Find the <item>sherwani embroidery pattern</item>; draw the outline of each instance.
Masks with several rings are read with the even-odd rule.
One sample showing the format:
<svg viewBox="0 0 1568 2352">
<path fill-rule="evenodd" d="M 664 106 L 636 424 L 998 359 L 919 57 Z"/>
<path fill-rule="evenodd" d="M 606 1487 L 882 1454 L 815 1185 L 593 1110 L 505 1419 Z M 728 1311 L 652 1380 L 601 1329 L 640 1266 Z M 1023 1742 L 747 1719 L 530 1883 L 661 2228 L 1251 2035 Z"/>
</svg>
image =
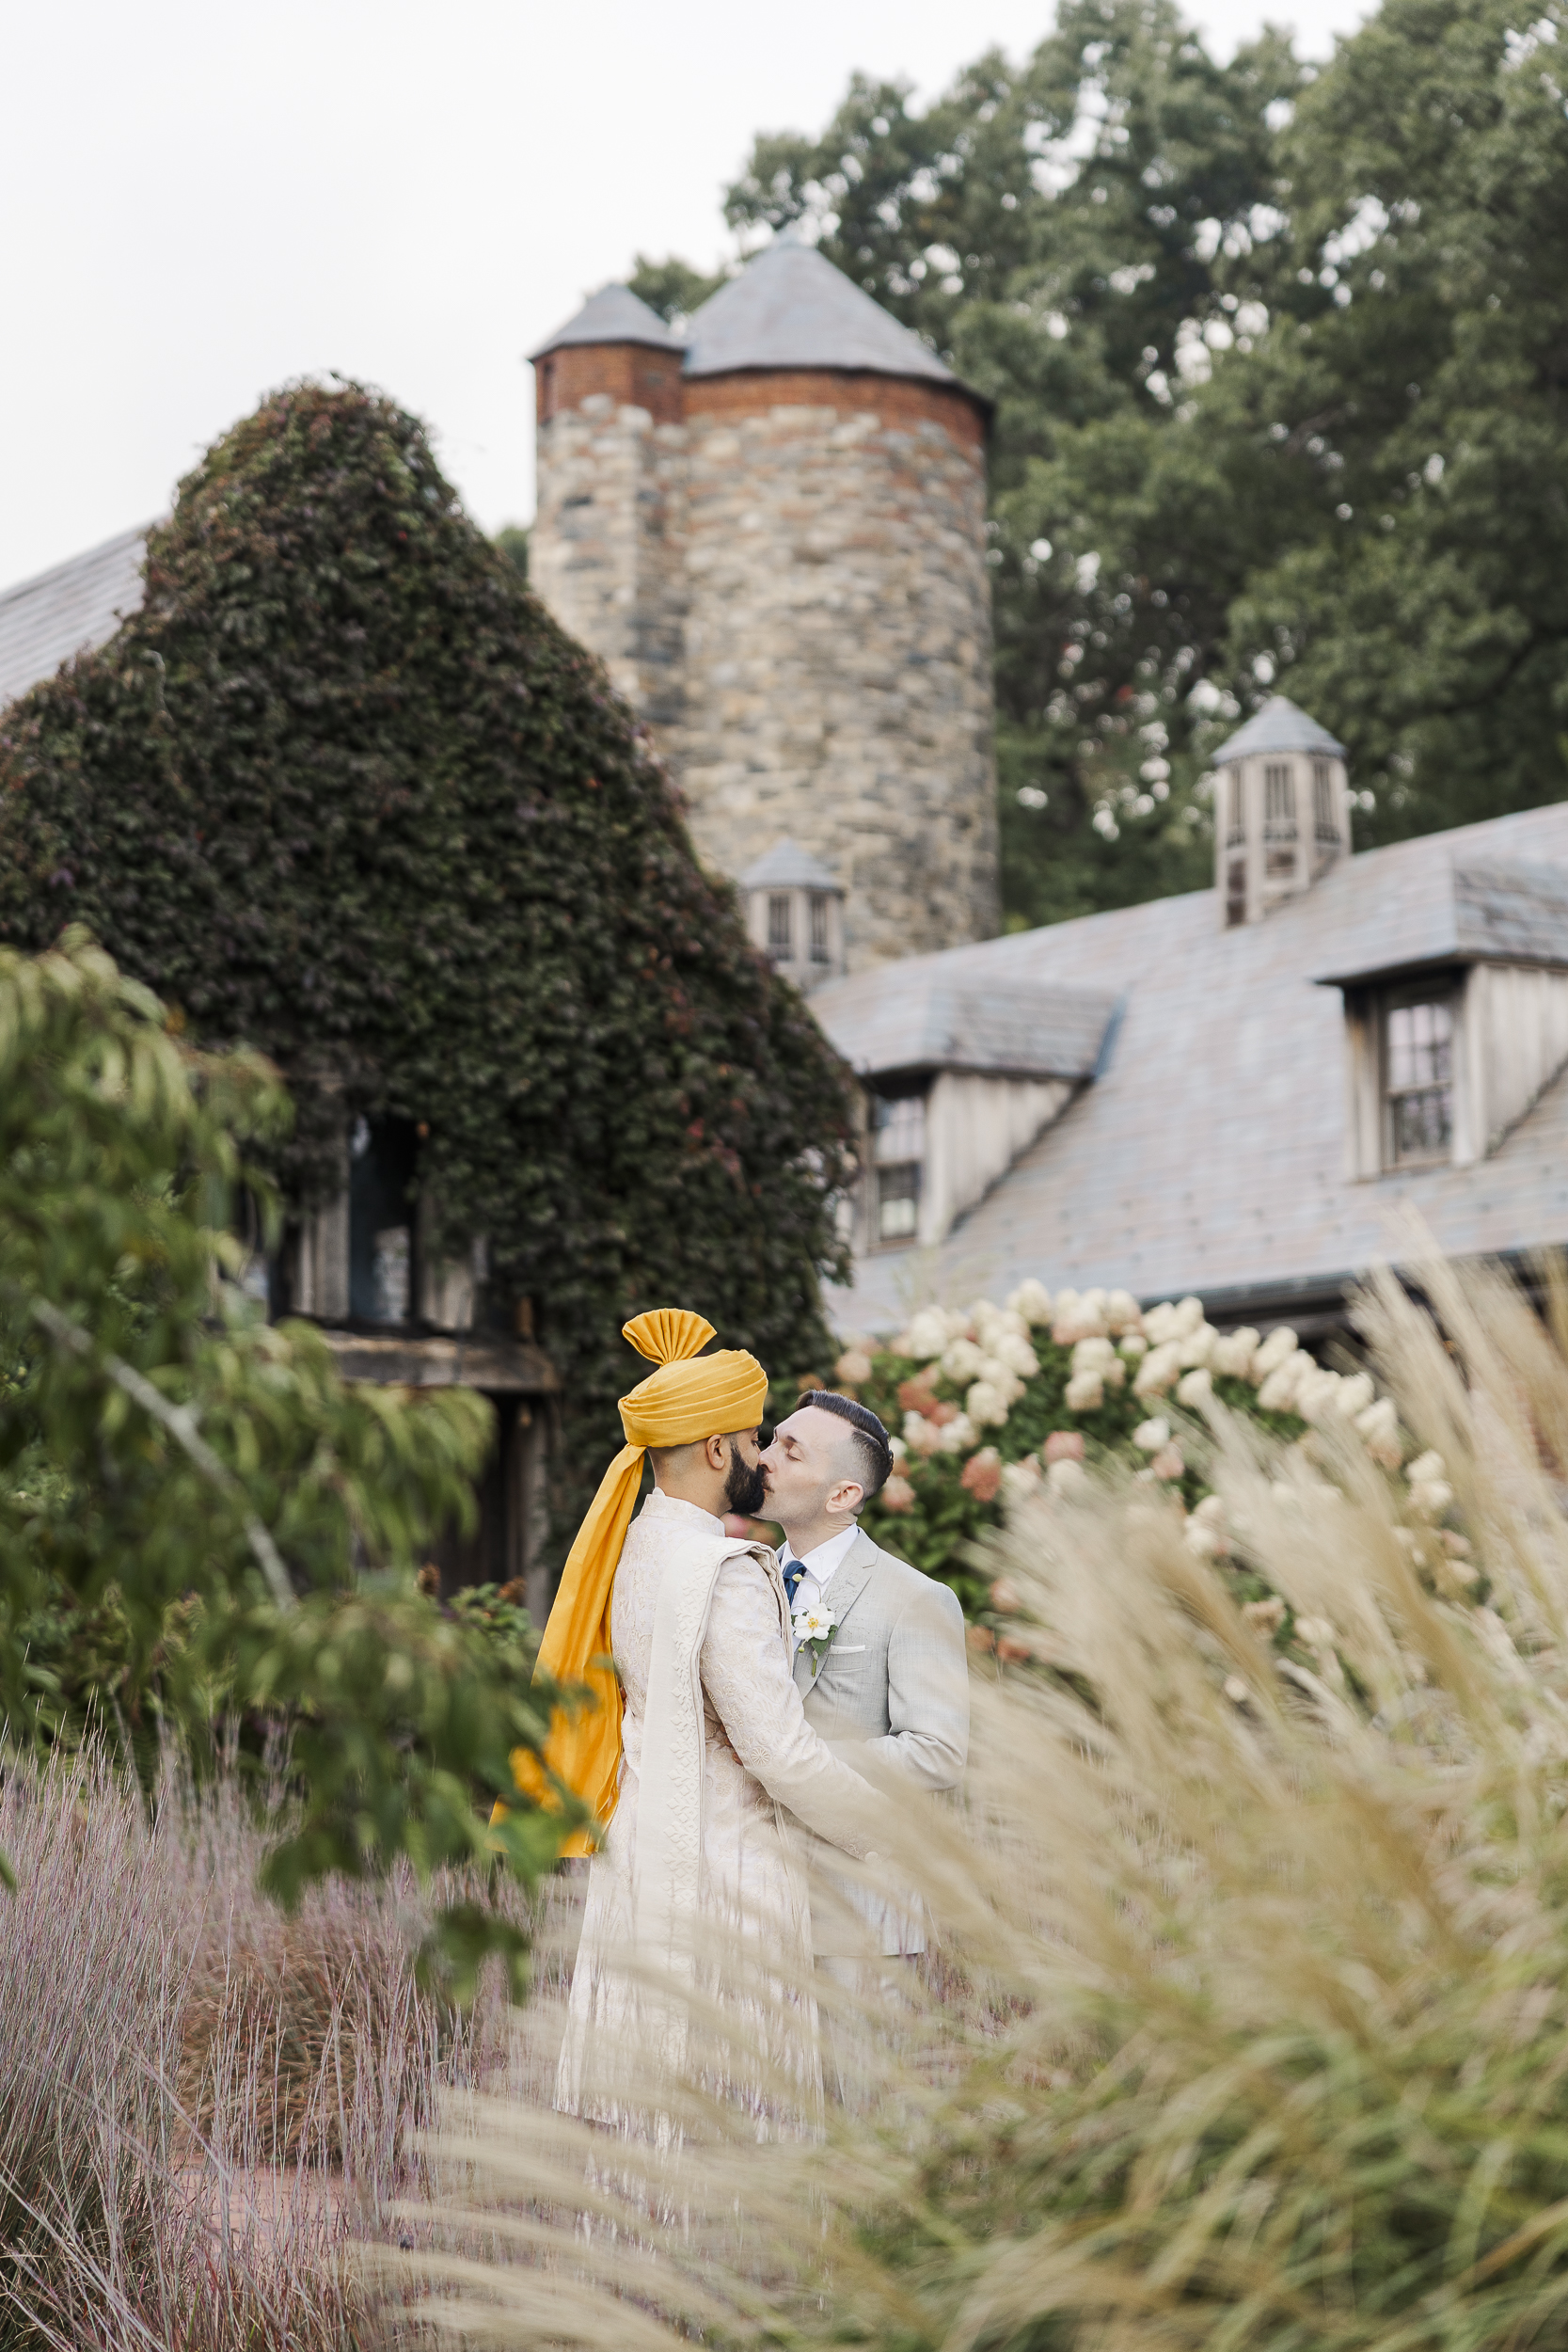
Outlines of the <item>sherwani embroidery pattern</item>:
<svg viewBox="0 0 1568 2352">
<path fill-rule="evenodd" d="M 644 2122 L 626 2113 L 616 2090 L 614 2048 L 619 2036 L 648 2023 L 648 2007 L 621 1964 L 629 1952 L 715 1990 L 735 2016 L 738 2053 L 749 2041 L 800 2087 L 802 2110 L 821 2095 L 814 2003 L 801 1986 L 809 1982 L 812 1929 L 800 1846 L 782 1805 L 849 1851 L 864 1852 L 864 1782 L 832 1755 L 807 1724 L 790 1674 L 788 1618 L 777 1560 L 723 1535 L 721 1522 L 656 1490 L 628 1531 L 615 1577 L 610 1630 L 626 1699 L 620 1798 L 600 1852 L 592 1860 L 582 1933 L 558 2075 L 558 2105 L 629 2130 Z M 736 1936 L 756 1954 L 779 1954 L 783 1971 L 771 1987 L 751 1987 L 731 1997 L 707 1984 L 702 1958 L 704 1929 Z M 768 2116 L 768 2103 L 754 2083 L 733 2079 L 715 2086 L 752 2106 L 761 2129 L 786 2120 Z M 668 2057 L 678 2061 L 680 2033 L 669 2003 L 657 2005 L 656 2030 Z"/>
</svg>

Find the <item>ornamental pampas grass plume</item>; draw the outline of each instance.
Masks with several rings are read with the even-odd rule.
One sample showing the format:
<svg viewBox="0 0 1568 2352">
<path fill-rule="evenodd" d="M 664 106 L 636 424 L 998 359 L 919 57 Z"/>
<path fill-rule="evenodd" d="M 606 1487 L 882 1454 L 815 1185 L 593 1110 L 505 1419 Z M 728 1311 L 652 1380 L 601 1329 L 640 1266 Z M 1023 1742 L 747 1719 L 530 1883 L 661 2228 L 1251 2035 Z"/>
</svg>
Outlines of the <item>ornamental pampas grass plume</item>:
<svg viewBox="0 0 1568 2352">
<path fill-rule="evenodd" d="M 444 2159 L 452 2191 L 439 2225 L 472 2271 L 445 2270 L 420 2322 L 458 2337 L 493 2323 L 504 2296 L 509 2343 L 848 2342 L 967 2352 L 1520 2352 L 1568 2341 L 1568 1311 L 1560 1273 L 1549 1273 L 1546 1326 L 1501 1275 L 1433 1265 L 1419 1269 L 1430 1314 L 1389 1279 L 1373 1283 L 1360 1308 L 1369 1351 L 1423 1473 L 1414 1483 L 1373 1462 L 1346 1417 L 1329 1413 L 1302 1447 L 1282 1450 L 1211 1404 L 1212 1478 L 1227 1537 L 1223 1558 L 1185 1540 L 1180 1508 L 1150 1484 L 1025 1490 L 989 1555 L 1033 1664 L 977 1683 L 973 1772 L 962 1803 L 911 1805 L 889 1851 L 889 1870 L 924 1889 L 942 1932 L 940 1951 L 835 2008 L 832 2047 L 860 2053 L 820 2142 L 758 2145 L 715 2107 L 689 2124 L 690 2201 L 653 2192 L 615 2233 L 583 2185 L 615 2173 L 608 2137 L 512 2106 L 475 2115 Z M 1253 1577 L 1284 1605 L 1244 1614 Z M 529 2301 L 541 2265 L 556 2300 Z"/>
</svg>

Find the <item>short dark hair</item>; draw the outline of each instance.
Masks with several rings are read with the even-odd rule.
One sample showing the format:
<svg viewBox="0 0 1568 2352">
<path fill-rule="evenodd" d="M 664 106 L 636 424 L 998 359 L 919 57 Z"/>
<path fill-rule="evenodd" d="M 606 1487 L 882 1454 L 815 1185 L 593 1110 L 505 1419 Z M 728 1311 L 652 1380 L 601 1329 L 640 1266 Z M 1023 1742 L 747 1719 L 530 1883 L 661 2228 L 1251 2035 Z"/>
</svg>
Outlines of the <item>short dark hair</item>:
<svg viewBox="0 0 1568 2352">
<path fill-rule="evenodd" d="M 811 1391 L 800 1396 L 800 1407 L 814 1407 L 832 1414 L 848 1423 L 853 1434 L 853 1451 L 860 1475 L 863 1501 L 868 1502 L 879 1492 L 893 1471 L 894 1458 L 887 1430 L 878 1417 L 860 1402 L 833 1391 Z"/>
</svg>

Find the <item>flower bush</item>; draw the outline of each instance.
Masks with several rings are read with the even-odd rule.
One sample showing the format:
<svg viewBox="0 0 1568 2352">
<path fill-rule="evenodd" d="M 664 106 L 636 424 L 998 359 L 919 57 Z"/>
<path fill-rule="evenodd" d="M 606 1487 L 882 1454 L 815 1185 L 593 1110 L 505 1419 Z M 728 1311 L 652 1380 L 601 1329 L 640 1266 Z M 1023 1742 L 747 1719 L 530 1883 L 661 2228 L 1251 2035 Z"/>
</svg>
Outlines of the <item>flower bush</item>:
<svg viewBox="0 0 1568 2352">
<path fill-rule="evenodd" d="M 1000 1522 L 1008 1498 L 1040 1487 L 1062 1490 L 1116 1463 L 1180 1501 L 1192 1548 L 1218 1560 L 1229 1551 L 1223 1508 L 1208 1490 L 1204 1407 L 1214 1400 L 1286 1440 L 1303 1441 L 1313 1425 L 1331 1420 L 1354 1431 L 1376 1461 L 1398 1470 L 1402 1451 L 1396 1409 L 1363 1373 L 1344 1375 L 1318 1364 L 1291 1329 L 1217 1331 L 1194 1295 L 1143 1310 L 1126 1290 L 1049 1291 L 1031 1278 L 1000 1305 L 984 1298 L 962 1310 L 926 1306 L 891 1341 L 852 1341 L 834 1365 L 838 1385 L 878 1412 L 893 1436 L 896 1470 L 863 1518 L 874 1540 L 953 1586 L 974 1618 L 980 1647 L 996 1614 L 989 1582 L 969 1562 L 970 1546 L 985 1527 Z M 1423 1480 L 1433 1498 L 1443 1489 L 1441 1463 Z M 1261 1585 L 1250 1600 L 1267 1609 L 1273 1599 Z"/>
</svg>

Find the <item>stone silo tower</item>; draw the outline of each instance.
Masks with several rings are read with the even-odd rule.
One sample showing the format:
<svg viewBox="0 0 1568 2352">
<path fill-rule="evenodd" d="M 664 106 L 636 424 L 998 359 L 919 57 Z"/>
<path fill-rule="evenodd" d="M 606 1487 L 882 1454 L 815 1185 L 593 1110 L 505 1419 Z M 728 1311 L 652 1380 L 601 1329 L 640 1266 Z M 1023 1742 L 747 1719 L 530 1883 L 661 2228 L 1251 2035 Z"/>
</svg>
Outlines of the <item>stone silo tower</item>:
<svg viewBox="0 0 1568 2352">
<path fill-rule="evenodd" d="M 780 238 L 695 314 L 684 347 L 625 289 L 607 289 L 539 352 L 539 504 L 530 560 L 540 591 L 565 626 L 602 655 L 681 781 L 700 852 L 739 880 L 786 844 L 826 874 L 842 897 L 842 956 L 850 970 L 983 937 L 996 929 L 996 842 L 985 466 L 986 405 L 927 349 L 809 246 Z"/>
</svg>

